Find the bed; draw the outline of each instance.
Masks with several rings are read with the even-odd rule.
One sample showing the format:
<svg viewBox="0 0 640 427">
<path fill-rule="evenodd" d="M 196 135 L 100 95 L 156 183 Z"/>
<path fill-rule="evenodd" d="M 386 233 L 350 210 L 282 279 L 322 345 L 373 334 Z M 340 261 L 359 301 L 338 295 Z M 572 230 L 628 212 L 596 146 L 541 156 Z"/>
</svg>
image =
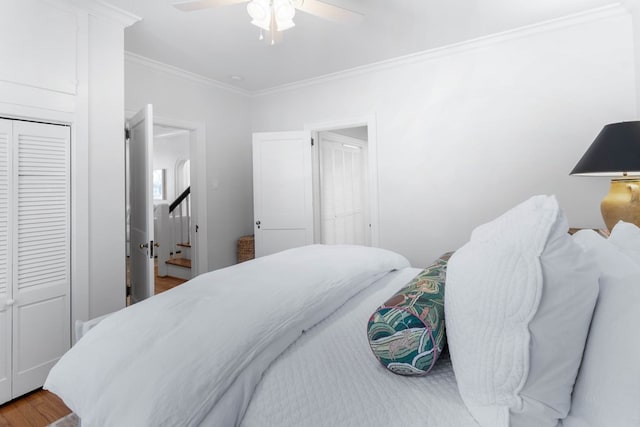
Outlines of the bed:
<svg viewBox="0 0 640 427">
<path fill-rule="evenodd" d="M 448 353 L 441 358 L 426 379 L 399 376 L 388 371 L 371 356 L 365 326 L 373 310 L 406 284 L 422 270 L 417 268 L 406 268 L 386 275 L 300 338 L 277 359 L 267 371 L 258 386 L 241 425 L 246 427 L 285 426 L 406 426 L 479 427 L 461 401 Z M 428 411 L 417 410 L 421 405 L 429 406 Z"/>
<path fill-rule="evenodd" d="M 183 285 L 101 319 L 73 347 L 52 370 L 44 387 L 57 394 L 82 419 L 82 426 L 360 426 L 499 427 L 565 427 L 640 426 L 640 370 L 634 362 L 640 354 L 640 345 L 630 338 L 639 319 L 640 287 L 629 285 L 640 282 L 640 229 L 624 223 L 607 239 L 584 231 L 569 238 L 567 221 L 553 196 L 536 196 L 474 231 L 469 242 L 457 250 L 447 265 L 445 305 L 449 352 L 433 344 L 434 363 L 420 376 L 399 375 L 376 354 L 368 331 L 372 314 L 389 307 L 399 294 L 415 291 L 415 280 L 430 269 L 414 268 L 399 254 L 376 248 L 314 245 L 287 251 L 199 276 Z M 635 258 L 618 254 L 623 246 L 627 254 L 639 248 Z M 615 344 L 620 351 L 605 351 Z"/>
</svg>

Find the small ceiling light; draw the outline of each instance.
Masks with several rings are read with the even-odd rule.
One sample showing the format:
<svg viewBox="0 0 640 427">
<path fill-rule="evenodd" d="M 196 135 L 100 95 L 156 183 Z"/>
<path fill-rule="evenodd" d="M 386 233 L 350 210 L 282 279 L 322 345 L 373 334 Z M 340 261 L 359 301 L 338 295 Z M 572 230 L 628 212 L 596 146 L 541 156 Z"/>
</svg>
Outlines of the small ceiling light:
<svg viewBox="0 0 640 427">
<path fill-rule="evenodd" d="M 242 76 L 238 75 L 232 75 L 230 76 L 231 80 L 239 82 L 244 80 L 244 78 Z"/>
</svg>

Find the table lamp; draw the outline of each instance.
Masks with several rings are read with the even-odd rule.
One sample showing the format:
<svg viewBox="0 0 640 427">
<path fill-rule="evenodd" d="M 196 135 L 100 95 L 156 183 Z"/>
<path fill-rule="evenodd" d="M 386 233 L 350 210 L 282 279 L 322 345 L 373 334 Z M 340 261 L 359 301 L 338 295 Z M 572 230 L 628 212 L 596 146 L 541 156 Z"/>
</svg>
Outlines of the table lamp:
<svg viewBox="0 0 640 427">
<path fill-rule="evenodd" d="M 601 203 L 601 212 L 607 228 L 611 230 L 616 223 L 621 220 L 635 224 L 640 227 L 640 121 L 607 124 L 601 131 L 570 174 L 582 176 L 609 176 L 614 177 L 611 181 L 610 191 Z"/>
</svg>

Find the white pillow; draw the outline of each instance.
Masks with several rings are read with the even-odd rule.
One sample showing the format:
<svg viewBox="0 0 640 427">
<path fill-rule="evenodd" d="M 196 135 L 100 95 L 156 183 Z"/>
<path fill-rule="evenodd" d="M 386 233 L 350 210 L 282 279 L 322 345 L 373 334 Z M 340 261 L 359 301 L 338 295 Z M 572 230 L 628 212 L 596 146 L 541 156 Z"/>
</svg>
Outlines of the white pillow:
<svg viewBox="0 0 640 427">
<path fill-rule="evenodd" d="M 637 337 L 640 324 L 640 263 L 630 257 L 616 245 L 634 242 L 636 251 L 640 250 L 640 230 L 632 224 L 618 223 L 613 229 L 610 239 L 606 240 L 590 230 L 579 231 L 574 237 L 575 241 L 593 254 L 602 274 L 600 280 L 600 293 L 594 314 L 583 359 L 574 390 L 570 414 L 563 422 L 564 427 L 599 427 L 603 426 L 640 427 L 640 342 Z"/>
<path fill-rule="evenodd" d="M 640 228 L 633 224 L 622 221 L 619 221 L 611 231 L 610 236 L 608 240 L 621 250 L 629 254 L 636 261 L 640 262 Z"/>
<path fill-rule="evenodd" d="M 475 229 L 468 244 L 455 252 L 448 265 L 445 299 L 445 315 L 451 359 L 462 398 L 477 422 L 484 427 L 555 427 L 569 411 L 572 388 L 577 374 L 598 290 L 598 272 L 591 259 L 567 234 L 568 224 L 554 196 L 535 196 L 496 219 Z"/>
</svg>

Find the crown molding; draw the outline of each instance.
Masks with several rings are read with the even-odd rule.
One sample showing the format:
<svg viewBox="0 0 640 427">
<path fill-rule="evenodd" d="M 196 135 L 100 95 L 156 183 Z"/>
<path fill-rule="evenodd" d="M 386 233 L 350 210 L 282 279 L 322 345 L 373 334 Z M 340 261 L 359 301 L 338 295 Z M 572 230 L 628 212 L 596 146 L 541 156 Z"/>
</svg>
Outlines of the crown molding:
<svg viewBox="0 0 640 427">
<path fill-rule="evenodd" d="M 484 47 L 559 29 L 570 27 L 606 18 L 617 16 L 629 15 L 629 4 L 638 4 L 640 0 L 623 0 L 626 4 L 618 3 L 601 7 L 530 25 L 461 42 L 419 52 L 337 72 L 274 87 L 250 92 L 250 97 L 257 97 L 291 91 L 323 83 L 349 78 L 419 62 L 423 62 L 459 54 L 479 48 Z"/>
<path fill-rule="evenodd" d="M 630 11 L 632 11 L 640 9 L 640 0 L 621 0 L 621 4 Z"/>
<path fill-rule="evenodd" d="M 228 91 L 243 96 L 250 96 L 251 92 L 247 91 L 225 83 L 212 79 L 203 76 L 174 66 L 158 61 L 149 58 L 129 51 L 125 51 L 125 61 L 137 64 L 158 71 L 185 79 L 206 86 Z"/>
<path fill-rule="evenodd" d="M 71 0 L 71 3 L 77 7 L 99 17 L 108 19 L 118 24 L 124 28 L 128 27 L 141 20 L 141 17 L 117 7 L 103 0 Z"/>
<path fill-rule="evenodd" d="M 261 90 L 250 91 L 197 74 L 129 51 L 125 51 L 125 60 L 140 65 L 203 85 L 231 92 L 242 96 L 257 97 L 291 91 L 323 83 L 355 77 L 366 74 L 394 68 L 414 63 L 429 61 L 470 51 L 476 49 L 538 34 L 583 24 L 598 20 L 616 16 L 628 16 L 630 10 L 640 5 L 640 0 L 622 0 L 621 2 L 550 20 L 498 33 L 390 59 L 377 62 L 341 71 Z M 88 0 L 93 3 L 105 4 L 100 0 Z"/>
</svg>

